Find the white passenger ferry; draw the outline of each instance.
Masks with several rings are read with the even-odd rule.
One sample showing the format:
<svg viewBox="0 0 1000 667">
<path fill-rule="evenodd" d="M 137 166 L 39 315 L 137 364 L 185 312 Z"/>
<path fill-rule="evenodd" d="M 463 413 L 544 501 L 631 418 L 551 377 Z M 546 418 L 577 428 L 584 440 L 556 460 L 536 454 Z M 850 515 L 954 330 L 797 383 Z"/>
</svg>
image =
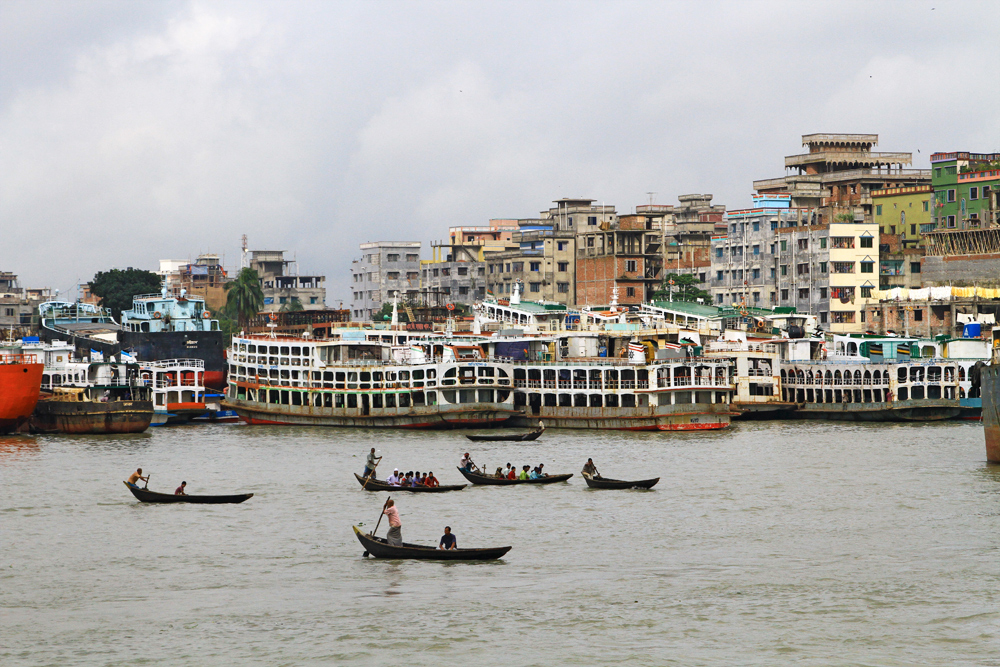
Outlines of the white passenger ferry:
<svg viewBox="0 0 1000 667">
<path fill-rule="evenodd" d="M 225 408 L 232 409 L 249 424 L 279 424 L 405 428 L 440 428 L 490 425 L 507 421 L 514 413 L 512 364 L 491 360 L 477 344 L 461 344 L 444 336 L 423 340 L 402 332 L 387 330 L 335 331 L 325 340 L 275 335 L 235 335 L 229 354 L 229 376 Z"/>
</svg>

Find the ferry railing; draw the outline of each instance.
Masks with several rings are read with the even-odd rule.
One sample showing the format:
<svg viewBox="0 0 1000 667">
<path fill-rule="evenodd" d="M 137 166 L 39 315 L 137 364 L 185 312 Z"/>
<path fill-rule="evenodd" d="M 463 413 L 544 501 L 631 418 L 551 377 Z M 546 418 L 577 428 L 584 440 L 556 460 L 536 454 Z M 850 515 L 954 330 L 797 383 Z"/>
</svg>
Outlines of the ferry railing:
<svg viewBox="0 0 1000 667">
<path fill-rule="evenodd" d="M 21 354 L 0 354 L 0 364 L 11 365 L 36 364 L 37 363 L 37 355 L 33 354 Z"/>
<path fill-rule="evenodd" d="M 158 369 L 171 368 L 177 368 L 185 366 L 196 368 L 205 368 L 205 361 L 198 359 L 169 359 L 150 362 L 142 362 L 140 365 L 144 368 Z"/>
</svg>

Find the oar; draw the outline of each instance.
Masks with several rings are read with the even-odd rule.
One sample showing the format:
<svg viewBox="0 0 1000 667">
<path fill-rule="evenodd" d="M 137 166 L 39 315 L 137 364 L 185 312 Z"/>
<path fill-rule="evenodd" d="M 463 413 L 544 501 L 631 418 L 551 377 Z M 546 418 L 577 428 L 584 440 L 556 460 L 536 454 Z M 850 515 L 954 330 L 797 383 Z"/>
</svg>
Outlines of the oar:
<svg viewBox="0 0 1000 667">
<path fill-rule="evenodd" d="M 367 482 L 374 476 L 375 472 L 380 461 L 376 461 L 375 466 L 366 478 L 363 484 L 363 489 L 366 489 Z"/>
<path fill-rule="evenodd" d="M 384 511 L 388 504 L 388 502 L 391 496 L 387 497 L 386 501 L 383 506 L 383 514 L 380 514 L 378 521 L 374 530 L 369 534 L 373 537 L 375 537 L 375 533 L 380 525 L 381 519 L 384 515 Z M 363 557 L 368 557 L 369 553 L 366 549 L 363 554 Z"/>
<path fill-rule="evenodd" d="M 147 474 L 145 481 L 144 490 L 148 490 L 148 484 L 149 478 L 151 475 L 152 474 Z"/>
</svg>

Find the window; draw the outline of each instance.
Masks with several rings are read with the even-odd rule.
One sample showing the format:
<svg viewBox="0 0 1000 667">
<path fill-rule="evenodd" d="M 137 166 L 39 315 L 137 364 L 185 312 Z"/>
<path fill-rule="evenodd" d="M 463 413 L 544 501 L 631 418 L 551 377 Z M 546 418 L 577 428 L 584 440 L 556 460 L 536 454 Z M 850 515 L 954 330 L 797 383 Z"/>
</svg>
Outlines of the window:
<svg viewBox="0 0 1000 667">
<path fill-rule="evenodd" d="M 855 323 L 855 311 L 836 311 L 832 313 L 832 321 L 834 324 L 843 323 Z"/>
<path fill-rule="evenodd" d="M 871 298 L 872 294 L 873 286 L 871 285 L 861 286 L 861 294 L 862 298 Z"/>
<path fill-rule="evenodd" d="M 562 251 L 564 250 L 567 242 L 566 242 L 561 241 L 557 242 L 557 250 Z"/>
<path fill-rule="evenodd" d="M 722 247 L 718 247 L 717 249 L 716 247 L 716 257 L 718 258 L 722 258 L 723 256 L 724 249 Z"/>
<path fill-rule="evenodd" d="M 627 287 L 626 290 L 626 296 L 629 297 L 634 297 L 635 295 L 635 287 Z"/>
<path fill-rule="evenodd" d="M 495 265 L 491 264 L 489 266 L 489 273 L 491 274 L 495 273 L 494 272 Z"/>
<path fill-rule="evenodd" d="M 799 250 L 807 250 L 808 248 L 808 238 L 804 238 L 802 239 L 798 239 L 797 245 Z"/>
<path fill-rule="evenodd" d="M 594 242 L 594 237 L 587 237 L 587 244 L 586 242 L 587 247 L 594 247 L 595 243 Z"/>
<path fill-rule="evenodd" d="M 787 250 L 787 240 L 781 240 L 780 243 L 780 248 L 782 252 L 788 251 Z"/>
<path fill-rule="evenodd" d="M 832 273 L 855 273 L 855 262 L 832 262 Z"/>
<path fill-rule="evenodd" d="M 780 275 L 782 276 L 786 276 L 787 274 L 787 265 L 782 264 L 784 265 L 780 265 Z"/>
<path fill-rule="evenodd" d="M 969 198 L 970 200 L 974 200 L 978 199 L 978 187 L 970 187 L 969 194 Z"/>
<path fill-rule="evenodd" d="M 13 317 L 15 314 L 15 309 L 13 308 L 6 308 L 5 311 L 5 316 L 9 317 Z"/>
<path fill-rule="evenodd" d="M 557 289 L 558 293 L 566 294 L 569 290 L 569 283 L 561 282 L 557 284 Z"/>
<path fill-rule="evenodd" d="M 956 219 L 954 215 L 951 215 L 947 216 L 947 227 L 950 228 L 955 228 L 956 226 Z"/>
<path fill-rule="evenodd" d="M 798 295 L 799 299 L 805 300 L 809 299 L 809 288 L 800 288 L 798 291 Z"/>
<path fill-rule="evenodd" d="M 523 272 L 523 262 L 513 262 L 512 265 L 512 272 Z"/>
<path fill-rule="evenodd" d="M 760 292 L 753 292 L 753 300 L 756 304 L 760 302 Z"/>
<path fill-rule="evenodd" d="M 753 255 L 758 256 L 760 253 L 760 247 L 759 245 L 755 245 L 752 247 Z"/>
<path fill-rule="evenodd" d="M 441 275 L 444 276 L 449 276 L 450 274 L 450 268 L 444 268 L 442 269 L 441 270 Z"/>
<path fill-rule="evenodd" d="M 559 272 L 564 272 L 568 271 L 568 262 L 558 262 L 557 266 Z"/>
<path fill-rule="evenodd" d="M 861 236 L 860 239 L 860 248 L 873 248 L 873 237 L 869 236 Z"/>
<path fill-rule="evenodd" d="M 592 216 L 588 217 L 588 225 L 597 225 L 597 217 L 595 216 Z"/>
<path fill-rule="evenodd" d="M 573 226 L 573 219 L 574 218 L 570 217 L 568 219 L 567 217 L 567 222 L 568 226 Z"/>
<path fill-rule="evenodd" d="M 809 267 L 808 263 L 801 263 L 796 265 L 796 275 L 809 275 Z"/>
<path fill-rule="evenodd" d="M 772 231 L 777 229 L 778 225 L 778 221 L 774 220 L 770 222 L 770 227 Z"/>
<path fill-rule="evenodd" d="M 406 261 L 409 262 L 415 262 L 419 261 L 419 255 L 417 254 L 407 254 L 406 257 Z"/>
<path fill-rule="evenodd" d="M 397 254 L 388 254 L 387 257 L 387 261 L 390 262 L 398 262 L 399 260 L 399 255 Z"/>
<path fill-rule="evenodd" d="M 784 300 L 788 300 L 788 289 L 781 289 L 781 300 L 786 301 Z"/>
<path fill-rule="evenodd" d="M 626 266 L 625 268 L 626 272 L 636 272 L 636 260 L 626 260 Z"/>
<path fill-rule="evenodd" d="M 911 236 L 916 236 L 917 232 L 916 231 L 916 225 L 911 223 L 910 228 L 910 232 Z"/>
<path fill-rule="evenodd" d="M 890 233 L 894 235 L 896 232 L 896 227 L 895 225 L 889 225 Z"/>
<path fill-rule="evenodd" d="M 922 202 L 923 207 L 923 211 L 926 212 L 929 210 L 929 202 L 925 200 L 925 201 Z"/>
<path fill-rule="evenodd" d="M 826 299 L 827 297 L 827 289 L 825 288 L 819 288 L 819 298 L 822 299 Z"/>
<path fill-rule="evenodd" d="M 770 254 L 775 254 L 776 246 L 775 242 L 770 245 Z"/>
<path fill-rule="evenodd" d="M 459 276 L 466 276 L 468 273 L 468 268 L 466 267 L 457 267 L 457 272 Z"/>
<path fill-rule="evenodd" d="M 947 191 L 947 202 L 955 202 L 955 199 L 956 193 L 955 189 L 950 189 L 948 190 Z"/>
<path fill-rule="evenodd" d="M 831 237 L 832 247 L 834 249 L 853 249 L 855 246 L 854 237 Z"/>
<path fill-rule="evenodd" d="M 406 273 L 407 280 L 414 280 L 418 279 L 418 272 L 414 271 L 411 271 Z"/>
<path fill-rule="evenodd" d="M 722 304 L 723 300 L 723 295 L 721 294 L 717 294 L 716 297 L 716 301 L 718 304 Z"/>
<path fill-rule="evenodd" d="M 820 239 L 820 248 L 824 250 L 827 246 L 827 237 L 826 239 L 825 237 Z"/>
<path fill-rule="evenodd" d="M 774 304 L 776 301 L 776 293 L 774 292 L 770 292 L 770 303 Z"/>
<path fill-rule="evenodd" d="M 465 286 L 460 286 L 459 289 L 459 294 L 465 296 L 463 295 L 468 295 L 469 291 L 469 287 Z"/>
<path fill-rule="evenodd" d="M 392 280 L 398 280 L 401 273 L 397 272 L 387 272 L 387 279 Z"/>
<path fill-rule="evenodd" d="M 718 272 L 717 270 L 717 278 L 715 278 L 719 281 L 722 281 L 723 279 L 723 271 L 719 270 Z"/>
<path fill-rule="evenodd" d="M 823 324 L 827 323 L 828 315 L 826 311 L 821 311 L 820 314 L 820 323 L 824 323 Z"/>
<path fill-rule="evenodd" d="M 529 265 L 530 271 L 535 272 L 541 271 L 540 270 L 540 262 L 530 262 Z"/>
<path fill-rule="evenodd" d="M 913 273 L 921 273 L 921 263 L 919 262 L 911 262 L 910 265 L 910 272 Z"/>
<path fill-rule="evenodd" d="M 759 280 L 760 278 L 760 270 L 759 268 L 755 268 L 754 267 L 752 276 L 754 280 Z"/>
<path fill-rule="evenodd" d="M 759 223 L 760 222 L 756 221 L 752 223 L 752 230 L 755 232 L 759 231 Z"/>
<path fill-rule="evenodd" d="M 876 205 L 876 215 L 882 216 L 882 205 L 880 204 L 878 205 Z"/>
<path fill-rule="evenodd" d="M 819 265 L 819 272 L 824 274 L 827 273 L 827 263 L 825 262 L 820 262 Z"/>
<path fill-rule="evenodd" d="M 776 271 L 774 267 L 770 267 L 770 280 L 774 280 L 776 276 Z"/>
<path fill-rule="evenodd" d="M 859 264 L 861 264 L 861 273 L 873 273 L 874 261 L 863 261 Z"/>
<path fill-rule="evenodd" d="M 530 292 L 535 293 L 541 292 L 540 291 L 541 283 L 537 282 L 533 282 L 529 284 L 530 288 Z"/>
<path fill-rule="evenodd" d="M 434 277 L 438 277 L 439 275 L 439 269 L 434 269 L 432 270 L 432 274 Z"/>
</svg>

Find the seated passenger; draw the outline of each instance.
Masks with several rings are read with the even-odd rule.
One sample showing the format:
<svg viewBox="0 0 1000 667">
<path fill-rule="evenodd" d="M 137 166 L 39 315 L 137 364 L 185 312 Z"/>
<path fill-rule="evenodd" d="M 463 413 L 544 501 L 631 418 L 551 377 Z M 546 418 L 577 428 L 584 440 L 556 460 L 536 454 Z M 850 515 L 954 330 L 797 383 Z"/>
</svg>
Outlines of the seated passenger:
<svg viewBox="0 0 1000 667">
<path fill-rule="evenodd" d="M 547 477 L 548 475 L 546 472 L 545 474 L 543 470 L 544 466 L 544 463 L 540 464 L 539 465 L 537 469 L 539 478 L 540 477 Z"/>
<path fill-rule="evenodd" d="M 441 539 L 439 545 L 439 549 L 444 550 L 448 550 L 457 549 L 457 541 L 455 535 L 451 533 L 451 529 L 450 526 L 446 526 L 444 530 L 444 534 Z"/>
<path fill-rule="evenodd" d="M 517 472 L 516 468 L 512 467 L 508 471 L 507 475 L 507 479 L 512 480 L 516 479 L 517 477 Z"/>
<path fill-rule="evenodd" d="M 528 479 L 538 479 L 540 476 L 537 466 L 531 470 L 531 471 L 528 477 Z"/>
<path fill-rule="evenodd" d="M 412 486 L 414 487 L 421 486 L 422 484 L 421 480 L 420 473 L 418 470 L 414 475 L 414 476 L 412 480 Z"/>
<path fill-rule="evenodd" d="M 439 487 L 439 482 L 434 476 L 433 472 L 431 471 L 426 478 L 424 484 L 429 487 Z"/>
<path fill-rule="evenodd" d="M 500 467 L 498 467 L 495 472 L 494 476 L 498 478 L 505 478 L 504 470 Z"/>
<path fill-rule="evenodd" d="M 393 486 L 400 486 L 400 478 L 398 468 L 393 470 L 393 472 L 386 480 L 387 483 Z"/>
<path fill-rule="evenodd" d="M 529 479 L 529 465 L 524 465 L 521 472 L 518 476 L 518 479 L 523 480 Z"/>
</svg>

